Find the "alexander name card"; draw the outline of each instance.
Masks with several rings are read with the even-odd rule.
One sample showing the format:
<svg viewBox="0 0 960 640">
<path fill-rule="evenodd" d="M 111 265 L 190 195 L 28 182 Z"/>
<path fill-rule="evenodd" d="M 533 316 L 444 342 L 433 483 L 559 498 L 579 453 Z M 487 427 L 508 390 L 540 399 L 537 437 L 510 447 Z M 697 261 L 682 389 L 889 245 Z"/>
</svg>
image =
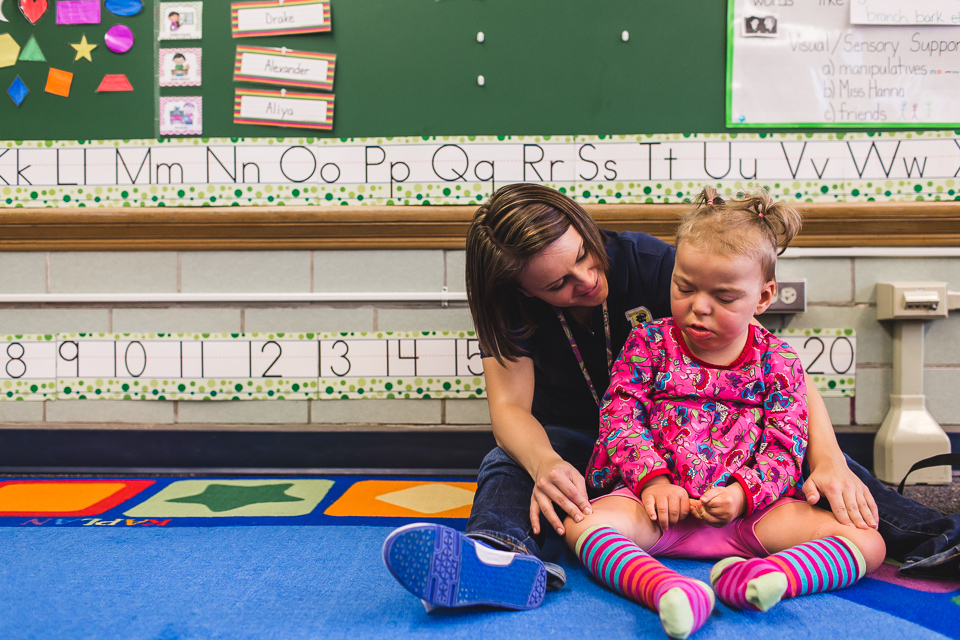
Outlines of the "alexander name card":
<svg viewBox="0 0 960 640">
<path fill-rule="evenodd" d="M 237 46 L 234 76 L 234 81 L 240 81 L 282 85 L 290 87 L 319 89 L 326 91 L 332 90 L 336 56 L 332 54 L 317 53 L 279 48 Z"/>
</svg>

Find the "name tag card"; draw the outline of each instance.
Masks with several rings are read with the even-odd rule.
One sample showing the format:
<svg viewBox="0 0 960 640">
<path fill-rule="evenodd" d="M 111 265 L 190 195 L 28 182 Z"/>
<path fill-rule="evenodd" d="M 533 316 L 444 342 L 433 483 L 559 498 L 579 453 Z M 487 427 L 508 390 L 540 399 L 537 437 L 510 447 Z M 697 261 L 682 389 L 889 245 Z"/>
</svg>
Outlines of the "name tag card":
<svg viewBox="0 0 960 640">
<path fill-rule="evenodd" d="M 332 91 L 333 84 L 336 55 L 292 50 L 280 48 L 237 46 L 234 80 Z"/>
<path fill-rule="evenodd" d="M 231 4 L 231 13 L 233 37 L 244 37 L 274 35 L 288 35 L 330 31 L 332 26 L 329 0 L 268 0 L 266 1 L 238 2 Z"/>
<path fill-rule="evenodd" d="M 330 130 L 333 126 L 334 95 L 330 94 L 296 93 L 284 91 L 235 89 L 234 122 L 240 124 L 258 124 L 275 126 Z"/>
</svg>

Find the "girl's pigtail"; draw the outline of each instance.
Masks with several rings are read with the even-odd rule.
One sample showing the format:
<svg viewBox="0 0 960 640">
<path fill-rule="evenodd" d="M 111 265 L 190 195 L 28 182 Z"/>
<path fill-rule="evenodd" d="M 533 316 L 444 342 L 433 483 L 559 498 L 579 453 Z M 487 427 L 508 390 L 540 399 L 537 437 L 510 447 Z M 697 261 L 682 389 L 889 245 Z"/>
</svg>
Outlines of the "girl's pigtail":
<svg viewBox="0 0 960 640">
<path fill-rule="evenodd" d="M 764 201 L 758 203 L 757 208 L 761 218 L 769 225 L 776 237 L 777 255 L 781 255 L 800 230 L 802 222 L 801 214 L 795 208 L 784 203 L 775 201 L 768 195 L 764 198 L 757 198 Z"/>
</svg>

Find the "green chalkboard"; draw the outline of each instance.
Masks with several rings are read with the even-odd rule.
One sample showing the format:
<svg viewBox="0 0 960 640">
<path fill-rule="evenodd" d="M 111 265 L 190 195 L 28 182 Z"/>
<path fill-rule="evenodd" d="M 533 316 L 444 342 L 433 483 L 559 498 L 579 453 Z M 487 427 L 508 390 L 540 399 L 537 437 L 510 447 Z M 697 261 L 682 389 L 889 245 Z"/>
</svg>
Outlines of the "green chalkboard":
<svg viewBox="0 0 960 640">
<path fill-rule="evenodd" d="M 710 0 L 332 0 L 332 33 L 232 39 L 229 0 L 205 0 L 203 10 L 203 39 L 198 41 L 163 42 L 163 46 L 201 47 L 203 54 L 203 86 L 157 89 L 153 2 L 148 0 L 142 14 L 122 19 L 104 11 L 101 25 L 65 26 L 55 24 L 55 3 L 34 27 L 18 11 L 15 0 L 2 0 L 7 23 L 0 22 L 0 33 L 9 32 L 22 47 L 33 33 L 49 62 L 22 62 L 0 70 L 0 89 L 5 92 L 18 74 L 31 91 L 19 109 L 5 93 L 0 96 L 0 140 L 67 140 L 155 138 L 157 96 L 198 95 L 203 96 L 203 137 L 316 137 L 315 131 L 233 123 L 234 82 L 232 78 L 236 44 L 290 48 L 337 54 L 334 127 L 326 136 L 357 137 L 438 135 L 583 134 L 728 131 L 724 126 L 726 1 Z M 138 40 L 131 51 L 119 56 L 103 45 L 104 32 L 114 24 L 128 24 Z M 49 66 L 75 73 L 69 98 L 48 94 L 43 91 Z M 132 93 L 95 93 L 102 78 L 107 73 L 125 73 L 136 90 Z M 73 44 L 83 36 L 100 46 L 93 52 L 93 62 L 74 60 Z M 484 75 L 485 86 L 478 86 L 477 76 Z"/>
</svg>

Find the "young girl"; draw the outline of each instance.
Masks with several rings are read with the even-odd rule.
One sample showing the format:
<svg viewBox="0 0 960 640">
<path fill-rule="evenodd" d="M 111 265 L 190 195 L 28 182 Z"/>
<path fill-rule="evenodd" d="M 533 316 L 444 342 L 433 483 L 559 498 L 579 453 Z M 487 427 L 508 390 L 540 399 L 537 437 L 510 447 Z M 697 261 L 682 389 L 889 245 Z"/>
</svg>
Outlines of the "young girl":
<svg viewBox="0 0 960 640">
<path fill-rule="evenodd" d="M 775 260 L 800 228 L 800 214 L 762 192 L 727 202 L 707 188 L 684 218 L 676 234 L 677 251 L 671 286 L 672 317 L 645 323 L 633 330 L 614 366 L 601 410 L 600 434 L 586 475 L 591 486 L 616 488 L 593 503 L 593 513 L 578 522 L 566 519 L 566 539 L 588 569 L 603 583 L 658 612 L 667 635 L 683 639 L 704 624 L 714 606 L 714 593 L 707 585 L 669 570 L 652 557 L 723 558 L 711 571 L 711 583 L 721 601 L 733 608 L 766 611 L 781 599 L 848 586 L 883 563 L 886 548 L 879 532 L 840 524 L 833 514 L 803 503 L 801 467 L 807 439 L 806 389 L 800 360 L 792 350 L 752 320 L 766 310 L 776 295 Z"/>
</svg>

